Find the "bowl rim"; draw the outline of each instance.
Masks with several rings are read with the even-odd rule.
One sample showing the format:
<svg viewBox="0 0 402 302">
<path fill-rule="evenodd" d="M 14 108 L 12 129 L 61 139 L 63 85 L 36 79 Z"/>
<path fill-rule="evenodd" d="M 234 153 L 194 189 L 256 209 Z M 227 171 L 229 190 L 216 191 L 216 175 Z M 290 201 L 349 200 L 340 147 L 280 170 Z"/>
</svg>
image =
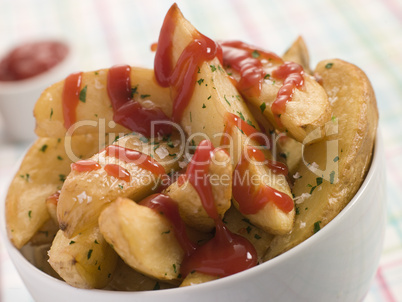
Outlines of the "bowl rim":
<svg viewBox="0 0 402 302">
<path fill-rule="evenodd" d="M 355 195 L 340 213 L 318 232 L 284 253 L 254 267 L 233 275 L 218 279 L 213 281 L 200 284 L 196 286 L 178 287 L 160 290 L 136 291 L 118 291 L 102 289 L 92 289 L 90 290 L 72 287 L 65 282 L 49 275 L 39 269 L 29 262 L 11 242 L 8 238 L 5 220 L 5 201 L 8 187 L 13 177 L 4 183 L 5 187 L 5 191 L 0 196 L 0 239 L 3 243 L 8 254 L 13 253 L 17 261 L 21 261 L 24 265 L 28 266 L 33 272 L 38 274 L 54 284 L 55 286 L 68 288 L 69 291 L 84 292 L 91 292 L 96 295 L 119 297 L 120 296 L 146 297 L 150 296 L 154 297 L 158 297 L 171 292 L 190 293 L 197 291 L 203 291 L 220 287 L 237 279 L 247 279 L 253 275 L 258 274 L 289 259 L 300 250 L 309 248 L 309 246 L 327 234 L 332 229 L 336 227 L 338 221 L 342 220 L 349 210 L 354 207 L 357 201 L 366 189 L 379 169 L 383 152 L 383 143 L 380 129 L 377 129 L 372 158 L 369 169 L 363 182 Z M 23 157 L 15 164 L 17 169 Z"/>
</svg>

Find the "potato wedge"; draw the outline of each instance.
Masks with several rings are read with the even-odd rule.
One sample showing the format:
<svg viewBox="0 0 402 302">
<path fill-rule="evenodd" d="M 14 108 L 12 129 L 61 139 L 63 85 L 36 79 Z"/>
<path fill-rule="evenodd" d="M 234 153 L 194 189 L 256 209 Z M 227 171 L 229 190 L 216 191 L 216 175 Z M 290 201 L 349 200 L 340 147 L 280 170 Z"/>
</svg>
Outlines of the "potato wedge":
<svg viewBox="0 0 402 302">
<path fill-rule="evenodd" d="M 353 197 L 363 181 L 371 161 L 378 120 L 378 113 L 375 96 L 371 85 L 363 71 L 354 65 L 338 59 L 321 61 L 317 66 L 315 72 L 322 80 L 323 87 L 330 97 L 333 109 L 333 120 L 327 124 L 326 139 L 304 147 L 303 162 L 299 171 L 301 177 L 296 180 L 293 191 L 295 195 L 299 214 L 296 217 L 295 226 L 291 234 L 284 236 L 278 236 L 273 239 L 267 259 L 272 258 L 296 245 L 312 235 L 335 217 Z"/>
<path fill-rule="evenodd" d="M 184 252 L 176 238 L 171 224 L 164 216 L 145 206 L 140 205 L 129 199 L 125 198 L 119 198 L 103 211 L 99 218 L 99 225 L 101 232 L 105 238 L 113 247 L 118 254 L 128 265 L 141 273 L 156 279 L 177 283 L 180 271 L 180 265 L 184 256 Z"/>
<path fill-rule="evenodd" d="M 38 138 L 27 152 L 21 164 L 10 185 L 6 199 L 6 222 L 8 235 L 13 244 L 18 248 L 20 248 L 29 241 L 32 237 L 50 217 L 46 207 L 46 198 L 57 190 L 60 189 L 66 176 L 69 172 L 72 159 L 80 157 L 85 158 L 91 156 L 103 147 L 98 137 L 89 135 L 71 137 L 69 143 L 65 145 L 66 141 L 65 138 Z"/>
<path fill-rule="evenodd" d="M 262 142 L 254 137 L 249 138 L 245 132 L 236 126 L 232 127 L 231 133 L 225 133 L 225 127 L 229 122 L 227 116 L 232 114 L 258 131 L 260 130 L 257 124 L 236 88 L 221 65 L 217 57 L 211 60 L 202 62 L 197 69 L 197 78 L 194 84 L 194 90 L 179 119 L 180 124 L 189 137 L 197 146 L 201 140 L 208 138 L 216 148 L 222 144 L 222 137 L 229 135 L 229 152 L 235 166 L 248 145 L 260 146 Z M 186 48 L 200 33 L 183 16 L 175 3 L 170 9 L 165 19 L 164 26 L 171 26 L 171 43 L 172 47 L 169 58 L 173 67 L 177 64 L 180 56 L 184 53 Z M 259 165 L 253 172 L 266 179 L 270 186 L 292 197 L 291 192 L 284 176 L 272 173 L 268 167 Z M 264 154 L 267 159 L 273 159 L 270 150 L 263 149 Z M 178 92 L 172 85 L 171 91 L 174 101 Z M 180 70 L 182 77 L 187 77 L 188 70 Z M 281 232 L 289 232 L 291 228 L 277 230 Z M 162 26 L 161 35 L 163 40 L 165 33 Z M 157 73 L 158 67 L 156 58 L 155 70 Z M 288 226 L 292 223 L 286 223 L 281 226 Z M 294 217 L 288 217 L 292 222 Z M 266 210 L 272 210 L 267 206 Z M 156 55 L 158 58 L 158 49 Z"/>
<path fill-rule="evenodd" d="M 106 149 L 90 158 L 91 161 L 98 163 L 99 169 L 83 172 L 79 172 L 73 169 L 68 175 L 61 190 L 57 208 L 57 213 L 60 229 L 64 231 L 65 235 L 70 238 L 85 230 L 96 226 L 98 222 L 98 218 L 102 210 L 119 196 L 128 197 L 139 200 L 156 191 L 161 180 L 160 176 L 145 168 L 135 162 L 125 159 L 125 155 L 121 154 L 116 157 L 111 154 L 106 156 Z M 112 144 L 112 146 L 118 146 L 138 151 L 148 156 L 152 155 L 155 161 L 168 173 L 172 170 L 177 170 L 180 151 L 182 140 L 177 132 L 171 136 L 158 138 L 151 141 L 139 134 L 132 133 L 122 137 Z M 128 179 L 122 179 L 109 174 L 106 169 L 109 164 L 124 170 L 121 172 L 128 173 Z"/>
<path fill-rule="evenodd" d="M 283 60 L 297 63 L 301 65 L 306 73 L 311 74 L 312 74 L 310 67 L 310 59 L 308 49 L 304 40 L 301 36 L 299 36 L 282 56 Z"/>
<path fill-rule="evenodd" d="M 222 42 L 223 56 L 223 61 L 225 69 L 234 79 L 240 92 L 249 104 L 262 112 L 275 128 L 287 132 L 297 140 L 302 142 L 307 134 L 318 127 L 322 127 L 330 118 L 331 114 L 327 96 L 322 88 L 311 75 L 301 68 L 305 65 L 308 69 L 308 53 L 303 40 L 299 38 L 285 55 L 285 61 L 276 55 L 241 42 Z M 285 108 L 273 111 L 272 107 L 280 93 L 290 94 L 290 99 L 284 103 Z M 300 83 L 286 87 L 286 91 L 281 90 L 286 78 L 291 79 L 291 83 Z M 296 64 L 302 60 L 302 65 Z"/>
<path fill-rule="evenodd" d="M 69 285 L 80 288 L 104 288 L 110 281 L 116 265 L 118 257 L 110 245 L 105 240 L 97 227 L 92 229 L 87 230 L 72 238 L 67 238 L 61 230 L 57 234 L 48 253 L 49 257 L 49 262 L 52 267 Z"/>
<path fill-rule="evenodd" d="M 80 134 L 104 132 L 102 133 L 129 133 L 131 131 L 113 121 L 113 111 L 107 90 L 107 80 L 108 68 L 95 71 L 87 72 L 83 72 L 81 87 L 86 87 L 86 95 L 85 102 L 79 102 L 76 111 L 76 121 L 78 122 L 74 129 L 70 129 L 71 133 L 75 135 Z M 62 98 L 64 83 L 64 79 L 49 87 L 42 93 L 35 106 L 34 111 L 34 115 L 36 119 L 36 127 L 35 131 L 38 136 L 47 137 L 62 137 L 66 134 L 67 130 L 64 125 Z M 144 107 L 159 107 L 167 116 L 171 116 L 172 107 L 169 95 L 169 89 L 160 87 L 155 81 L 153 71 L 149 69 L 131 67 L 131 84 L 133 91 L 133 99 L 137 101 Z"/>
<path fill-rule="evenodd" d="M 187 179 L 183 184 L 179 185 L 178 181 L 175 182 L 166 189 L 164 193 L 174 200 L 178 205 L 180 214 L 183 220 L 188 226 L 200 231 L 208 232 L 214 229 L 215 223 L 213 219 L 209 217 L 203 206 L 197 191 Z M 213 153 L 209 167 L 209 178 L 211 185 L 216 208 L 219 215 L 223 217 L 225 213 L 231 206 L 232 188 L 232 175 L 233 171 L 228 154 L 224 150 L 219 150 Z"/>
</svg>

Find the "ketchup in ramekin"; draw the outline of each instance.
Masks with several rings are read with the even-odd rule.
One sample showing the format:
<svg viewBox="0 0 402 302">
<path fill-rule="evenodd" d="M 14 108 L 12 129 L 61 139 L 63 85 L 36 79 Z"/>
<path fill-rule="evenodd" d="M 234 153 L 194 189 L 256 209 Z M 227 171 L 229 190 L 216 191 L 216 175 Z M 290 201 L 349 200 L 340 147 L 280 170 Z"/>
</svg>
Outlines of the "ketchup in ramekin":
<svg viewBox="0 0 402 302">
<path fill-rule="evenodd" d="M 0 81 L 18 81 L 30 78 L 43 73 L 55 66 L 65 59 L 68 54 L 69 50 L 68 46 L 62 42 L 54 41 L 39 41 L 35 42 L 29 42 L 16 47 L 9 52 L 0 62 Z"/>
</svg>

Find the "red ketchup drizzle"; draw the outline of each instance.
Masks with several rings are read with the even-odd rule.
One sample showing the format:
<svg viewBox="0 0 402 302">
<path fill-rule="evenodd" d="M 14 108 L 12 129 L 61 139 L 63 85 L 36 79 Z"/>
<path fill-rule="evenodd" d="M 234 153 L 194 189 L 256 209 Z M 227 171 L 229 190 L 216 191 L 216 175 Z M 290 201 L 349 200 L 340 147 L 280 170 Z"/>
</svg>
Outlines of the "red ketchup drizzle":
<svg viewBox="0 0 402 302">
<path fill-rule="evenodd" d="M 240 73 L 240 79 L 236 85 L 240 92 L 244 95 L 251 97 L 260 95 L 261 90 L 265 75 L 266 75 L 263 69 L 263 65 L 260 59 L 265 59 L 269 61 L 279 62 L 282 63 L 283 61 L 280 57 L 273 53 L 259 49 L 240 41 L 226 41 L 221 43 L 223 54 L 223 64 L 226 65 Z"/>
<path fill-rule="evenodd" d="M 247 215 L 250 214 L 254 214 L 261 210 L 270 201 L 274 202 L 277 207 L 286 213 L 290 212 L 294 207 L 294 203 L 291 197 L 286 194 L 266 185 L 261 184 L 257 187 L 252 185 L 249 181 L 240 181 L 236 182 L 234 181 L 233 186 L 233 196 L 238 203 L 240 212 Z M 258 162 L 263 163 L 265 160 L 264 154 L 260 151 L 251 146 L 248 145 L 247 152 L 243 154 L 235 169 L 234 180 L 238 179 L 242 179 L 241 176 L 246 175 L 250 161 L 250 160 L 254 160 Z M 271 168 L 274 173 L 287 175 L 287 170 L 286 166 L 278 162 L 268 161 L 267 165 Z M 237 177 L 238 174 L 241 177 Z"/>
<path fill-rule="evenodd" d="M 62 95 L 62 103 L 64 122 L 64 128 L 69 129 L 76 121 L 76 109 L 78 105 L 82 79 L 82 72 L 77 72 L 79 73 L 74 73 L 68 76 L 65 80 Z"/>
<path fill-rule="evenodd" d="M 163 87 L 171 86 L 173 93 L 174 104 L 173 105 L 173 114 L 172 118 L 174 122 L 180 122 L 184 111 L 193 93 L 200 65 L 205 61 L 211 60 L 217 56 L 221 59 L 222 53 L 221 48 L 212 40 L 198 32 L 195 33 L 192 41 L 184 49 L 175 66 L 173 66 L 172 57 L 172 40 L 176 24 L 178 10 L 177 5 L 173 5 L 168 12 L 166 16 L 161 29 L 156 51 L 154 65 L 156 81 Z"/>
<path fill-rule="evenodd" d="M 100 169 L 101 167 L 99 163 L 95 161 L 91 160 L 81 160 L 71 164 L 71 169 L 76 171 L 79 172 L 89 172 L 91 171 Z"/>
<path fill-rule="evenodd" d="M 211 142 L 204 140 L 198 146 L 192 160 L 189 164 L 186 173 L 186 177 L 196 190 L 200 196 L 203 206 L 208 214 L 215 222 L 216 228 L 214 238 L 209 241 L 204 245 L 198 248 L 188 257 L 183 260 L 181 267 L 181 272 L 184 277 L 194 270 L 202 273 L 224 277 L 251 268 L 257 264 L 257 254 L 253 245 L 246 239 L 229 231 L 221 220 L 217 212 L 214 202 L 211 185 L 208 179 L 208 171 L 212 153 L 214 149 Z"/>
<path fill-rule="evenodd" d="M 130 182 L 130 173 L 124 168 L 119 165 L 115 164 L 108 164 L 104 166 L 104 169 L 108 175 L 112 176 L 125 181 L 128 182 Z"/>
<path fill-rule="evenodd" d="M 286 62 L 280 66 L 272 72 L 272 76 L 278 79 L 283 80 L 283 84 L 279 90 L 277 94 L 276 100 L 272 103 L 271 109 L 274 115 L 278 116 L 286 112 L 286 103 L 292 99 L 295 88 L 299 88 L 303 87 L 304 83 L 304 71 L 301 65 L 293 62 Z"/>
<path fill-rule="evenodd" d="M 169 119 L 160 108 L 143 108 L 140 103 L 132 99 L 131 81 L 130 77 L 131 67 L 127 65 L 121 65 L 119 66 L 114 66 L 109 69 L 107 79 L 107 91 L 114 111 L 113 120 L 117 123 L 133 131 L 139 132 L 145 136 L 150 137 L 152 134 L 152 127 L 154 131 L 154 135 L 158 134 L 165 135 L 171 133 L 171 125 L 167 123 L 158 123 L 154 124 L 151 122 L 164 121 L 169 121 Z"/>
<path fill-rule="evenodd" d="M 139 204 L 145 206 L 154 210 L 159 213 L 162 213 L 170 222 L 172 224 L 175 236 L 185 253 L 185 257 L 189 256 L 196 250 L 196 245 L 190 241 L 187 235 L 185 225 L 183 221 L 180 216 L 177 204 L 169 197 L 165 195 L 161 194 L 153 194 L 141 201 Z"/>
<path fill-rule="evenodd" d="M 0 62 L 0 81 L 17 81 L 30 78 L 45 72 L 60 63 L 67 55 L 69 51 L 68 47 L 63 43 L 55 41 L 39 41 L 37 42 L 26 43 L 18 46 L 10 51 Z"/>
<path fill-rule="evenodd" d="M 156 175 L 161 175 L 165 174 L 165 170 L 163 166 L 162 166 L 155 160 L 151 157 L 145 154 L 135 150 L 130 149 L 117 145 L 109 145 L 105 150 L 107 156 L 111 156 L 128 163 L 134 163 L 139 167 L 152 173 Z"/>
<path fill-rule="evenodd" d="M 247 136 L 254 140 L 259 144 L 263 146 L 270 146 L 269 139 L 262 133 L 258 131 L 252 126 L 236 115 L 228 112 L 225 115 L 225 123 L 224 134 L 221 139 L 220 146 L 226 146 L 230 144 L 230 139 L 229 137 L 232 133 L 233 128 L 236 127 L 242 131 Z"/>
</svg>

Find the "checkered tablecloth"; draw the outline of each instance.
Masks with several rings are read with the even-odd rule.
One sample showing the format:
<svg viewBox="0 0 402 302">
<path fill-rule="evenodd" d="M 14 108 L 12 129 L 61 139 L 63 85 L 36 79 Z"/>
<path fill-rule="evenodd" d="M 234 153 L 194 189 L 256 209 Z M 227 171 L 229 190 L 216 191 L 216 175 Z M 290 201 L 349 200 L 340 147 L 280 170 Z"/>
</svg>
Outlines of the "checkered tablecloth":
<svg viewBox="0 0 402 302">
<path fill-rule="evenodd" d="M 380 125 L 385 143 L 387 173 L 388 209 L 388 220 L 384 248 L 379 268 L 365 302 L 378 301 L 402 301 L 402 70 L 402 0 L 281 0 L 222 0 L 184 1 L 176 0 L 184 15 L 204 34 L 216 40 L 242 40 L 282 54 L 298 35 L 302 35 L 308 44 L 313 68 L 321 59 L 337 57 L 352 62 L 363 69 L 371 80 L 376 93 L 380 114 Z M 165 0 L 9 0 L 0 0 L 0 52 L 22 41 L 45 37 L 63 37 L 74 45 L 77 55 L 79 70 L 92 70 L 122 63 L 153 68 L 153 54 L 150 50 L 150 45 L 157 40 L 164 16 L 173 2 Z M 0 302 L 33 301 L 17 274 L 0 242 Z M 4 193 L 6 179 L 10 178 L 10 171 L 30 142 L 11 144 L 4 140 L 5 128 L 0 117 L 0 190 Z"/>
</svg>

